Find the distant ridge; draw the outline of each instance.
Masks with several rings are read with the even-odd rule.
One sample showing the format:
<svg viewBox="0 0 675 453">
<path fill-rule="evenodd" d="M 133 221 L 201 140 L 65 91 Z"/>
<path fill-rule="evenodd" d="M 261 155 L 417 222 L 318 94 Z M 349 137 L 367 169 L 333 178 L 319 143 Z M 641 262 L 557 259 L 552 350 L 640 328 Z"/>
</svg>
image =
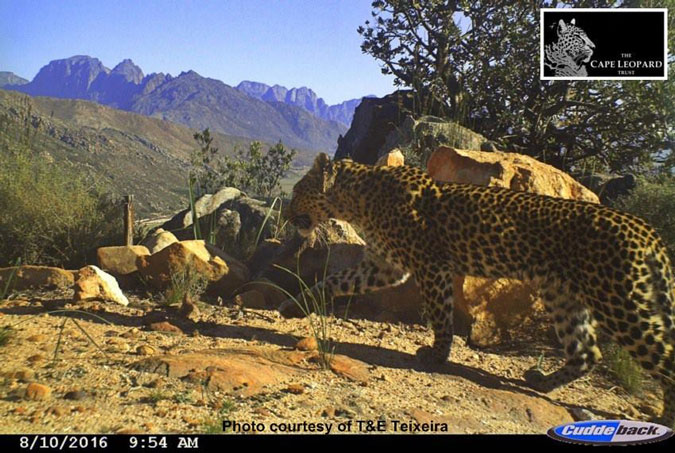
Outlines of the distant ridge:
<svg viewBox="0 0 675 453">
<path fill-rule="evenodd" d="M 68 58 L 52 61 L 41 69 L 32 81 L 24 84 L 10 84 L 4 88 L 36 96 L 88 100 L 112 107 L 164 119 L 198 129 L 209 127 L 213 131 L 275 143 L 281 140 L 286 146 L 308 150 L 333 152 L 337 146 L 337 137 L 347 131 L 347 124 L 318 116 L 306 108 L 290 103 L 266 102 L 217 80 L 204 77 L 193 71 L 184 72 L 175 77 L 160 73 L 146 74 L 128 58 L 110 70 L 98 59 L 83 55 Z M 308 93 L 302 92 L 295 99 L 312 98 Z"/>
<path fill-rule="evenodd" d="M 263 83 L 250 81 L 243 81 L 235 88 L 253 97 L 268 102 L 281 102 L 300 107 L 323 119 L 338 122 L 348 126 L 350 125 L 356 108 L 360 103 L 363 98 L 353 99 L 345 101 L 339 104 L 329 105 L 312 90 L 306 87 L 294 88 L 289 89 L 283 86 L 278 85 L 270 86 Z M 374 97 L 372 94 L 364 97 Z"/>
<path fill-rule="evenodd" d="M 29 81 L 11 72 L 5 71 L 0 71 L 0 88 L 10 85 L 22 85 L 28 83 Z"/>
</svg>

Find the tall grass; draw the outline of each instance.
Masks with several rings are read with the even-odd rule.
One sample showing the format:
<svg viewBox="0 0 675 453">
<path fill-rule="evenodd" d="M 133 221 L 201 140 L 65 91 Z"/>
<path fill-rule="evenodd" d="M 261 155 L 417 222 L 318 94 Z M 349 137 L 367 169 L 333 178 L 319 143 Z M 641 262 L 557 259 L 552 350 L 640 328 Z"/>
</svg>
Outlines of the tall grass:
<svg viewBox="0 0 675 453">
<path fill-rule="evenodd" d="M 275 265 L 275 267 L 293 276 L 297 281 L 300 288 L 299 296 L 292 294 L 280 286 L 270 282 L 262 281 L 260 283 L 270 286 L 284 294 L 298 306 L 308 323 L 312 335 L 318 344 L 319 362 L 322 368 L 329 369 L 335 351 L 335 347 L 331 338 L 331 329 L 332 301 L 327 294 L 323 285 L 310 287 L 301 276 L 298 256 L 298 267 L 295 272 L 283 266 Z M 326 280 L 328 265 L 330 254 L 329 248 L 324 266 L 322 282 Z"/>
</svg>

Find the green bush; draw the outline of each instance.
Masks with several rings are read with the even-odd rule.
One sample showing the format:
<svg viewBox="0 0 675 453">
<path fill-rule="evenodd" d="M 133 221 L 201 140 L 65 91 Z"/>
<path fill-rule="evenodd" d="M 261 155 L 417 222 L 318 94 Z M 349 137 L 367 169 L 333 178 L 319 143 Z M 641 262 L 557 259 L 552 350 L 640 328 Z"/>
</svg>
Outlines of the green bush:
<svg viewBox="0 0 675 453">
<path fill-rule="evenodd" d="M 19 149 L 8 146 L 6 141 L 0 149 L 0 240 L 0 266 L 7 266 L 19 259 L 26 264 L 35 264 L 61 266 L 68 268 L 76 268 L 95 260 L 96 248 L 105 245 L 120 244 L 122 239 L 121 208 L 108 198 L 85 177 L 45 160 L 43 156 L 35 156 L 29 148 Z"/>
<path fill-rule="evenodd" d="M 660 176 L 648 178 L 639 178 L 637 186 L 630 195 L 618 199 L 613 206 L 642 218 L 656 229 L 667 246 L 671 262 L 675 263 L 675 176 Z"/>
</svg>

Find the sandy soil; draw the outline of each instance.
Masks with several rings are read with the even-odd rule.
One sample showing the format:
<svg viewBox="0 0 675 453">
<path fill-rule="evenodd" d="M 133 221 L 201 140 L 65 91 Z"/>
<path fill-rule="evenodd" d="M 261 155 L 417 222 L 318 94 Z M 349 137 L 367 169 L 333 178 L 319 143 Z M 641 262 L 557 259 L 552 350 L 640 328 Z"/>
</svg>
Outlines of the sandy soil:
<svg viewBox="0 0 675 453">
<path fill-rule="evenodd" d="M 284 320 L 275 311 L 239 309 L 199 303 L 200 313 L 194 321 L 180 317 L 173 308 L 163 309 L 150 299 L 131 295 L 128 308 L 100 301 L 73 304 L 68 292 L 19 293 L 11 300 L 0 302 L 0 326 L 13 326 L 9 342 L 0 348 L 0 408 L 2 433 L 160 433 L 221 432 L 222 419 L 244 424 L 254 422 L 267 433 L 275 429 L 329 429 L 338 433 L 338 426 L 350 432 L 368 432 L 367 427 L 380 428 L 388 432 L 405 432 L 403 423 L 411 423 L 408 428 L 461 433 L 542 433 L 553 424 L 584 417 L 645 419 L 660 409 L 660 390 L 650 381 L 640 395 L 631 395 L 621 388 L 602 365 L 589 376 L 544 396 L 527 388 L 521 378 L 525 370 L 536 364 L 543 354 L 542 368 L 549 372 L 561 364 L 560 351 L 552 342 L 526 338 L 499 349 L 479 350 L 468 348 L 462 338 L 455 337 L 450 363 L 434 373 L 422 369 L 413 354 L 419 346 L 431 343 L 432 335 L 424 326 L 380 323 L 364 320 L 330 318 L 330 335 L 336 352 L 365 365 L 367 381 L 352 380 L 320 367 L 316 362 L 303 363 L 298 372 L 251 395 L 210 389 L 193 380 L 169 377 L 165 374 L 139 370 L 136 364 L 146 358 L 161 355 L 178 355 L 195 351 L 252 349 L 266 352 L 292 349 L 299 339 L 311 335 L 307 319 Z M 182 332 L 150 331 L 145 324 L 150 316 L 178 326 Z M 63 326 L 58 355 L 54 354 Z"/>
</svg>

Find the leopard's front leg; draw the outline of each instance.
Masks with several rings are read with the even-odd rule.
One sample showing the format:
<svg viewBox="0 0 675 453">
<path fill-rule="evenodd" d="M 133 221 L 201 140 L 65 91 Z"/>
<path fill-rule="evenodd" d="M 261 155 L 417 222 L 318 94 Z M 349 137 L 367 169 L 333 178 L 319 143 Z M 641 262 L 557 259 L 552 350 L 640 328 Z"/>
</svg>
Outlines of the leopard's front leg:
<svg viewBox="0 0 675 453">
<path fill-rule="evenodd" d="M 402 284 L 407 280 L 410 274 L 395 267 L 374 255 L 368 254 L 355 266 L 327 276 L 325 280 L 318 283 L 308 290 L 316 297 L 323 296 L 327 301 L 335 297 L 351 295 L 358 295 L 377 290 Z M 301 317 L 305 315 L 298 305 L 313 295 L 302 294 L 293 299 L 288 299 L 279 306 L 279 312 L 285 317 Z"/>
<path fill-rule="evenodd" d="M 418 349 L 417 357 L 424 365 L 434 367 L 445 363 L 449 357 L 453 338 L 453 271 L 446 265 L 436 265 L 432 263 L 426 266 L 415 274 L 419 289 L 423 299 L 422 318 L 431 324 L 434 335 L 434 341 L 432 347 L 424 346 Z"/>
</svg>

